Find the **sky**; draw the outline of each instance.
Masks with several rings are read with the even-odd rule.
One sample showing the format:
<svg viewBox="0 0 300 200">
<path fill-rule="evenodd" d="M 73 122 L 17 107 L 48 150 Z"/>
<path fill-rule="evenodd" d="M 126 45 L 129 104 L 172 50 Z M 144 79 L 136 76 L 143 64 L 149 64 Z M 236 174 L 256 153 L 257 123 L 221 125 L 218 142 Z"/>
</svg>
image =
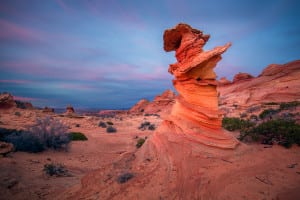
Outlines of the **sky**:
<svg viewBox="0 0 300 200">
<path fill-rule="evenodd" d="M 151 100 L 158 94 L 169 88 L 173 89 L 172 82 L 172 77 L 168 72 L 168 65 L 177 62 L 174 56 L 175 52 L 164 52 L 163 47 L 163 31 L 181 22 L 190 24 L 194 28 L 202 30 L 206 34 L 211 34 L 210 39 L 204 48 L 205 51 L 232 41 L 232 46 L 223 54 L 223 58 L 218 64 L 215 70 L 219 78 L 224 76 L 231 80 L 237 72 L 246 72 L 256 76 L 270 63 L 283 64 L 300 58 L 300 1 L 294 0 L 159 0 L 144 1 L 106 0 L 0 0 L 0 92 L 10 92 L 18 99 L 32 102 L 34 106 L 66 107 L 69 103 L 75 108 L 125 109 L 129 108 L 142 98 Z"/>
</svg>

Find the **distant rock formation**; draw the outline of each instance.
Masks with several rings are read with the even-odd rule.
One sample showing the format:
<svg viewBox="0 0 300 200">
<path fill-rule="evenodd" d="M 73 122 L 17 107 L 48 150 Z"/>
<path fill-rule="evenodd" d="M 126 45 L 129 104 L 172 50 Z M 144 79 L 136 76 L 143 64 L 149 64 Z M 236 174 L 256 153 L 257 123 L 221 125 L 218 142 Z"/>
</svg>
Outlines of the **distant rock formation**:
<svg viewBox="0 0 300 200">
<path fill-rule="evenodd" d="M 239 81 L 246 80 L 254 78 L 251 74 L 245 73 L 239 73 L 235 75 L 233 79 L 233 83 L 235 83 Z"/>
<path fill-rule="evenodd" d="M 33 105 L 29 102 L 24 102 L 19 100 L 15 100 L 15 101 L 17 108 L 26 109 L 32 109 L 33 107 Z"/>
<path fill-rule="evenodd" d="M 66 108 L 66 110 L 65 114 L 67 115 L 71 115 L 75 113 L 75 112 L 74 108 L 70 105 L 69 104 Z"/>
<path fill-rule="evenodd" d="M 161 94 L 162 95 L 157 95 L 152 102 L 151 102 L 146 99 L 142 99 L 129 110 L 129 113 L 132 114 L 166 114 L 170 113 L 172 107 L 175 102 L 175 99 L 176 95 L 172 90 L 168 89 Z"/>
<path fill-rule="evenodd" d="M 177 63 L 171 64 L 168 71 L 175 76 L 173 83 L 179 94 L 173 107 L 170 118 L 164 122 L 166 126 L 172 129 L 171 133 L 179 131 L 197 141 L 206 145 L 222 148 L 235 148 L 238 143 L 237 140 L 225 132 L 221 127 L 221 114 L 218 109 L 218 100 L 216 75 L 213 70 L 217 63 L 221 59 L 221 55 L 232 45 L 229 43 L 221 47 L 217 47 L 209 51 L 204 51 L 203 47 L 210 37 L 209 35 L 205 35 L 200 31 L 193 28 L 186 24 L 179 24 L 174 28 L 166 30 L 164 34 L 164 47 L 165 51 L 176 51 Z"/>
<path fill-rule="evenodd" d="M 146 106 L 150 104 L 150 103 L 151 102 L 146 99 L 142 99 L 134 105 L 129 111 L 130 114 L 140 114 L 144 113 Z"/>
<path fill-rule="evenodd" d="M 224 85 L 231 84 L 231 80 L 230 82 L 226 77 L 224 77 L 220 78 L 220 80 L 218 81 L 218 85 Z"/>
<path fill-rule="evenodd" d="M 1 93 L 0 96 L 0 109 L 7 109 L 11 108 L 16 107 L 16 104 L 13 97 L 10 93 Z"/>
<path fill-rule="evenodd" d="M 46 108 L 45 106 L 42 110 L 43 113 L 54 113 L 54 108 L 50 108 L 46 106 Z"/>
<path fill-rule="evenodd" d="M 246 113 L 250 114 L 249 110 L 250 111 L 255 109 L 259 111 L 259 106 L 264 103 L 277 102 L 277 103 L 282 102 L 300 101 L 300 60 L 296 60 L 282 65 L 272 64 L 266 67 L 258 77 L 247 79 L 243 79 L 243 81 L 234 81 L 233 84 L 225 85 L 219 85 L 218 90 L 220 93 L 220 109 L 228 116 L 233 116 L 238 117 L 241 113 Z M 239 77 L 239 74 L 234 77 Z"/>
</svg>

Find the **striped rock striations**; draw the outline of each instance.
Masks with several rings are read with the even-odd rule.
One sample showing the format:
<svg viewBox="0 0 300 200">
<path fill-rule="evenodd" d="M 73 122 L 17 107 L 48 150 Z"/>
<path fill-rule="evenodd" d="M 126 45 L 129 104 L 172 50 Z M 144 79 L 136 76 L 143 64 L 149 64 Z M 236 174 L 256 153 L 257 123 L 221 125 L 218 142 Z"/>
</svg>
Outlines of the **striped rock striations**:
<svg viewBox="0 0 300 200">
<path fill-rule="evenodd" d="M 225 52 L 231 45 L 230 43 L 204 52 L 203 48 L 210 36 L 204 34 L 200 31 L 186 24 L 178 24 L 175 28 L 169 29 L 164 32 L 164 50 L 168 52 L 175 50 L 176 54 L 177 63 L 171 64 L 168 71 L 174 76 L 173 84 L 179 94 L 173 107 L 170 118 L 164 122 L 169 128 L 172 127 L 178 131 L 206 145 L 223 148 L 235 148 L 238 143 L 238 141 L 221 128 L 222 115 L 218 109 L 218 99 L 216 75 L 213 69 L 221 58 L 221 54 Z"/>
</svg>

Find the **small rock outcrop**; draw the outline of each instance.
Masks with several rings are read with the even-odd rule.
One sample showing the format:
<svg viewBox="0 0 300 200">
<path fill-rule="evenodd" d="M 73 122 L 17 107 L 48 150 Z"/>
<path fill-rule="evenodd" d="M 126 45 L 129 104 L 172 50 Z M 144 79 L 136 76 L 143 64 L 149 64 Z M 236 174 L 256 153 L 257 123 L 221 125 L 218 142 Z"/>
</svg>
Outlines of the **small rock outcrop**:
<svg viewBox="0 0 300 200">
<path fill-rule="evenodd" d="M 152 101 L 151 102 L 145 99 L 140 100 L 139 102 L 132 107 L 129 111 L 130 114 L 169 114 L 172 107 L 175 102 L 175 99 L 176 95 L 172 90 L 168 89 L 167 89 L 160 95 L 155 96 L 154 100 Z"/>
<path fill-rule="evenodd" d="M 13 97 L 10 93 L 3 93 L 1 94 L 0 95 L 0 109 L 7 109 L 11 108 L 16 107 L 16 104 Z"/>
<path fill-rule="evenodd" d="M 224 77 L 220 78 L 220 80 L 218 81 L 218 85 L 226 85 L 231 84 L 231 80 L 230 82 L 226 77 Z"/>
<path fill-rule="evenodd" d="M 248 80 L 254 78 L 251 74 L 245 73 L 239 73 L 235 75 L 233 79 L 233 83 L 237 83 L 236 82 L 244 80 Z"/>
<path fill-rule="evenodd" d="M 169 89 L 165 91 L 160 95 L 157 95 L 152 102 L 148 104 L 145 108 L 145 113 L 148 114 L 168 113 L 170 112 L 172 107 L 175 102 L 175 100 L 176 94 L 171 90 Z"/>
<path fill-rule="evenodd" d="M 66 110 L 65 114 L 67 115 L 71 115 L 75 113 L 75 112 L 74 108 L 70 105 L 69 104 L 66 108 Z"/>
<path fill-rule="evenodd" d="M 46 106 L 46 108 L 45 106 L 42 110 L 43 113 L 54 113 L 54 108 L 50 108 Z"/>
<path fill-rule="evenodd" d="M 205 34 L 201 31 L 193 28 L 186 24 L 178 24 L 175 28 L 169 29 L 164 32 L 164 51 L 176 51 L 177 64 L 170 64 L 169 71 L 175 78 L 173 84 L 179 94 L 172 109 L 170 118 L 162 123 L 170 129 L 170 133 L 179 132 L 186 135 L 190 138 L 208 146 L 233 149 L 237 146 L 238 141 L 228 134 L 221 127 L 221 114 L 218 109 L 218 100 L 216 75 L 213 69 L 221 59 L 221 55 L 232 45 L 229 43 L 221 47 L 216 47 L 212 50 L 204 51 L 203 48 L 210 36 Z"/>
<path fill-rule="evenodd" d="M 146 99 L 142 99 L 134 105 L 129 111 L 130 114 L 140 114 L 144 113 L 146 106 L 150 104 L 150 103 L 151 102 Z"/>
</svg>

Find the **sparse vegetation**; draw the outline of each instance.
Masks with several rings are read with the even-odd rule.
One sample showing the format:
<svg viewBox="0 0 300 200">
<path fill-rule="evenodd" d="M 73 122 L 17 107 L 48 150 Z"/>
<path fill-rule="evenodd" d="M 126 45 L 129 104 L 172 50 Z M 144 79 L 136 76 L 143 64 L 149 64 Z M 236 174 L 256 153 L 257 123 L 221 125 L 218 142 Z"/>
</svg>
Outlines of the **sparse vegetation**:
<svg viewBox="0 0 300 200">
<path fill-rule="evenodd" d="M 280 103 L 272 102 L 266 102 L 268 103 L 264 103 L 264 105 L 278 105 Z"/>
<path fill-rule="evenodd" d="M 280 110 L 285 110 L 297 107 L 299 104 L 300 106 L 300 101 L 294 101 L 292 102 L 286 102 L 280 103 Z"/>
<path fill-rule="evenodd" d="M 261 143 L 266 144 L 270 144 L 277 143 L 284 146 L 288 148 L 289 147 L 293 144 L 295 143 L 299 145 L 300 145 L 300 125 L 295 123 L 295 121 L 289 120 L 279 119 L 275 119 L 277 120 L 270 120 L 266 122 L 264 122 L 248 130 L 244 131 L 241 132 L 240 139 L 243 140 L 247 137 L 249 137 L 254 141 L 261 141 Z"/>
<path fill-rule="evenodd" d="M 89 139 L 82 133 L 80 132 L 70 132 L 69 134 L 72 141 L 84 141 Z"/>
<path fill-rule="evenodd" d="M 248 128 L 254 125 L 254 123 L 249 121 L 250 120 L 245 120 L 237 118 L 231 118 L 225 117 L 224 119 L 223 117 L 222 123 L 222 127 L 226 129 L 227 130 L 232 131 L 244 129 Z"/>
<path fill-rule="evenodd" d="M 103 128 L 107 128 L 107 126 L 105 122 L 101 121 L 100 121 L 98 125 L 99 127 Z"/>
<path fill-rule="evenodd" d="M 107 133 L 113 133 L 117 132 L 117 129 L 112 126 L 108 126 L 106 130 Z"/>
<path fill-rule="evenodd" d="M 139 148 L 144 144 L 145 140 L 144 138 L 139 138 L 137 141 L 136 147 Z"/>
<path fill-rule="evenodd" d="M 16 113 L 15 111 L 15 115 L 19 117 L 21 116 L 21 113 L 17 111 Z"/>
<path fill-rule="evenodd" d="M 262 119 L 264 119 L 268 117 L 273 117 L 271 116 L 277 113 L 281 111 L 280 110 L 268 109 L 263 111 L 259 114 L 259 118 Z"/>
<path fill-rule="evenodd" d="M 80 124 L 76 124 L 75 127 L 80 127 Z"/>
<path fill-rule="evenodd" d="M 117 182 L 121 184 L 124 183 L 125 183 L 134 177 L 135 176 L 131 173 L 125 173 L 121 175 L 120 175 L 117 180 Z"/>
<path fill-rule="evenodd" d="M 4 140 L 8 142 L 13 143 L 17 151 L 35 152 L 39 152 L 49 148 L 56 149 L 67 149 L 70 141 L 69 133 L 68 135 L 67 131 L 67 127 L 59 121 L 49 117 L 41 119 L 37 119 L 37 124 L 26 131 L 17 131 L 13 132 L 5 137 Z"/>
<path fill-rule="evenodd" d="M 68 171 L 63 164 L 56 163 L 52 163 L 50 164 L 45 164 L 44 167 L 43 171 L 48 175 L 50 176 L 54 176 L 54 175 L 58 177 L 63 176 L 70 176 L 70 175 Z"/>
<path fill-rule="evenodd" d="M 151 122 L 146 121 L 142 123 L 141 124 L 138 128 L 138 129 L 143 130 L 143 131 L 148 129 L 149 130 L 155 130 L 156 126 L 155 128 L 155 125 L 150 123 Z"/>
</svg>

